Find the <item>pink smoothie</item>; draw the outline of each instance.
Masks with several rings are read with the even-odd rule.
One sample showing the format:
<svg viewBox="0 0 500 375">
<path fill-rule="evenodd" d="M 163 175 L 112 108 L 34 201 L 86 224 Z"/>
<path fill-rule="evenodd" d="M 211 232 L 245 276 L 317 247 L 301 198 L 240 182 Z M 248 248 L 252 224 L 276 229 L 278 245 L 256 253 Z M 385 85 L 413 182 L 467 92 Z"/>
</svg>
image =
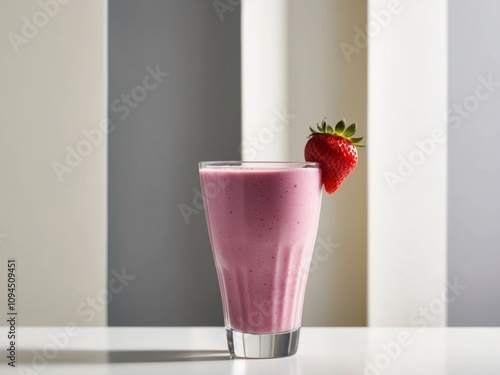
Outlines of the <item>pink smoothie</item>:
<svg viewBox="0 0 500 375">
<path fill-rule="evenodd" d="M 302 308 L 308 272 L 316 238 L 321 199 L 321 172 L 319 168 L 266 169 L 258 168 L 225 167 L 199 170 L 204 196 L 207 220 L 222 298 L 226 327 L 248 333 L 274 333 L 293 330 L 301 326 Z"/>
</svg>

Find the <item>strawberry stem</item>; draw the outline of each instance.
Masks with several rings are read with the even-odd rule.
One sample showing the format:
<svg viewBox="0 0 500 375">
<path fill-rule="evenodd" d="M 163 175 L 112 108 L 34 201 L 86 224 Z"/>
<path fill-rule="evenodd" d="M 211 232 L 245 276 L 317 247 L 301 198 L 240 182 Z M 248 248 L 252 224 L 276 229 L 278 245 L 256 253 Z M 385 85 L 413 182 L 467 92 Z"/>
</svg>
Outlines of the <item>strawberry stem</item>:
<svg viewBox="0 0 500 375">
<path fill-rule="evenodd" d="M 331 124 L 327 124 L 326 117 L 322 120 L 321 125 L 317 123 L 317 131 L 310 127 L 311 134 L 307 137 L 309 138 L 315 135 L 320 135 L 320 134 L 333 136 L 337 136 L 345 138 L 349 140 L 353 144 L 357 147 L 365 147 L 365 145 L 359 143 L 364 137 L 352 137 L 355 135 L 357 128 L 357 124 L 353 123 L 347 127 L 346 126 L 345 119 L 341 119 L 335 126 L 334 129 Z"/>
</svg>

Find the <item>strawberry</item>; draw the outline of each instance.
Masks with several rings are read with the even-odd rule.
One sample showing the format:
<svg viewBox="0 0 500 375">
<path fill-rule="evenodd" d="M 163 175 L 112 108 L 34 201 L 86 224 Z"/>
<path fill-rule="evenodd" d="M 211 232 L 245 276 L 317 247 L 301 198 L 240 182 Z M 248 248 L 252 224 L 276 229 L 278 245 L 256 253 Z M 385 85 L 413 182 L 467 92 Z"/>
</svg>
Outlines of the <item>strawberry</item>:
<svg viewBox="0 0 500 375">
<path fill-rule="evenodd" d="M 362 138 L 353 138 L 356 131 L 356 124 L 354 123 L 346 128 L 344 119 L 338 122 L 334 129 L 329 123 L 328 125 L 325 118 L 320 125 L 317 125 L 318 131 L 310 127 L 311 133 L 304 152 L 306 161 L 314 162 L 318 162 L 322 170 L 322 181 L 328 195 L 334 193 L 356 166 L 358 159 L 357 147 L 365 147 L 360 142 Z"/>
</svg>

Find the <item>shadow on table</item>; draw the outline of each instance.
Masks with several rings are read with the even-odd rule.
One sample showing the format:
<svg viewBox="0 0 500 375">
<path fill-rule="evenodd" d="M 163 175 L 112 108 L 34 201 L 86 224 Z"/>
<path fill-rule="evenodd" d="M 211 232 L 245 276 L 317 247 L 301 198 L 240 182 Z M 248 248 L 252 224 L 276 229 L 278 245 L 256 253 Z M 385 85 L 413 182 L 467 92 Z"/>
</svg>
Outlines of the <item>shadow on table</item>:
<svg viewBox="0 0 500 375">
<path fill-rule="evenodd" d="M 218 361 L 231 359 L 227 351 L 219 350 L 137 350 L 129 351 L 125 350 L 121 351 L 77 350 L 63 350 L 56 352 L 52 352 L 42 357 L 50 364 L 61 363 L 61 364 L 74 363 L 133 363 L 160 362 L 174 362 L 197 361 Z M 21 364 L 32 364 L 41 353 L 36 354 L 36 352 L 26 351 L 17 351 L 17 362 Z"/>
</svg>

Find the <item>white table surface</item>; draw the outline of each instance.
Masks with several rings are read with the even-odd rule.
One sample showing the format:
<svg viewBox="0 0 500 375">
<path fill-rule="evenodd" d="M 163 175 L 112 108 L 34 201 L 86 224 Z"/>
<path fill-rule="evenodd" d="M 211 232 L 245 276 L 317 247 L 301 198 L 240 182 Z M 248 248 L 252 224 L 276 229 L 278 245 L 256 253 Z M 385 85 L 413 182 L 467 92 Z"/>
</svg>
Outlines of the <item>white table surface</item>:
<svg viewBox="0 0 500 375">
<path fill-rule="evenodd" d="M 7 328 L 0 326 L 0 374 L 126 374 L 218 374 L 280 374 L 287 375 L 396 374 L 400 375 L 419 374 L 429 375 L 440 374 L 460 375 L 465 374 L 483 375 L 500 374 L 500 328 L 428 328 L 421 330 L 417 328 L 302 328 L 298 353 L 292 357 L 276 359 L 229 359 L 224 329 L 217 327 L 147 328 L 79 328 L 75 336 L 64 338 L 64 328 L 18 327 L 17 360 L 17 369 L 10 368 L 6 363 Z M 60 349 L 55 350 L 50 337 L 59 334 Z M 405 347 L 396 344 L 399 336 L 404 338 Z"/>
</svg>

